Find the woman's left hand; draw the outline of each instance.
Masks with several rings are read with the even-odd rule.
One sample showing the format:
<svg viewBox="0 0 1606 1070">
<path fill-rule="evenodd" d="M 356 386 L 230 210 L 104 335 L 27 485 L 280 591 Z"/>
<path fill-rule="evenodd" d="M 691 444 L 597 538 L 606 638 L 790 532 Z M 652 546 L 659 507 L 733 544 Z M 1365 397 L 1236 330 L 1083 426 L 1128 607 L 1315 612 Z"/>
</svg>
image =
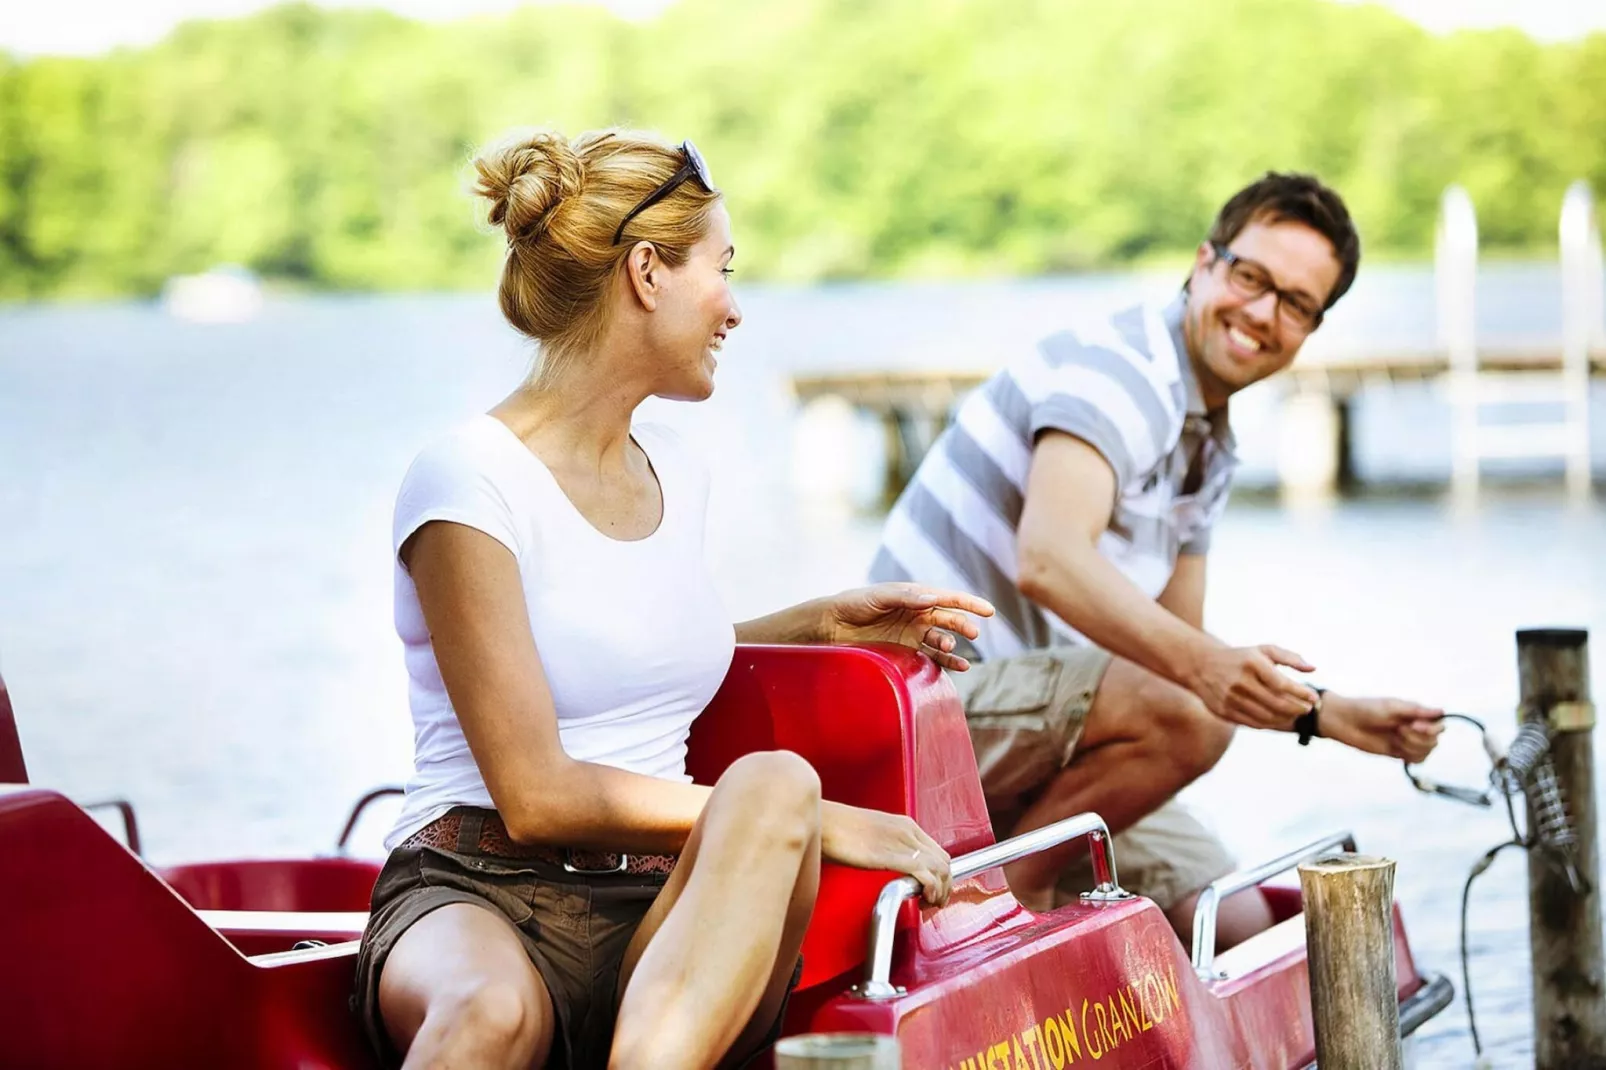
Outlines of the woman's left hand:
<svg viewBox="0 0 1606 1070">
<path fill-rule="evenodd" d="M 974 617 L 991 617 L 995 608 L 984 599 L 961 592 L 932 588 L 909 582 L 889 582 L 851 590 L 828 599 L 823 631 L 826 643 L 893 642 L 925 652 L 943 667 L 963 672 L 970 666 L 967 660 L 953 653 L 956 633 L 974 641 L 980 633 Z"/>
</svg>

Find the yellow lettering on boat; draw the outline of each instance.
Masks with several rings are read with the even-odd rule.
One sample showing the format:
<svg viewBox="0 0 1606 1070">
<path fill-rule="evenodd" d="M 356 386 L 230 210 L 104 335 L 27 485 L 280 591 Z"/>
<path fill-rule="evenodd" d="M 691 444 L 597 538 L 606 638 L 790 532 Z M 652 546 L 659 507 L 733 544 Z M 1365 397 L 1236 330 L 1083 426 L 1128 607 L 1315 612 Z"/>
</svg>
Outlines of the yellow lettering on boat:
<svg viewBox="0 0 1606 1070">
<path fill-rule="evenodd" d="M 1181 1005 L 1180 997 L 1177 989 L 1175 977 L 1175 964 L 1171 962 L 1169 972 L 1169 977 L 1165 984 L 1172 1003 L 1175 1009 L 1180 1009 Z"/>
<path fill-rule="evenodd" d="M 1121 1012 L 1116 1001 L 1116 995 L 1112 993 L 1107 999 L 1112 1035 L 1115 1045 L 1123 1044 L 1122 1036 L 1124 1032 L 1126 1040 L 1130 1040 L 1131 1034 L 1126 1028 Z"/>
<path fill-rule="evenodd" d="M 1066 1054 L 1058 1020 L 1055 1016 L 1051 1016 L 1043 1022 L 1044 1046 L 1048 1060 L 1056 1070 L 1063 1070 L 1066 1064 Z"/>
<path fill-rule="evenodd" d="M 1021 1036 L 1024 1042 L 1024 1047 L 1032 1057 L 1033 1070 L 1046 1070 L 1046 1057 L 1043 1050 L 1042 1029 L 1039 1024 L 1033 1024 L 1030 1028 L 1022 1032 Z"/>
<path fill-rule="evenodd" d="M 1074 1062 L 1074 1058 L 1080 1058 L 1082 1054 L 1081 1048 L 1070 1007 L 1061 1013 L 1061 1028 L 1067 1054 L 1067 1062 Z"/>
<path fill-rule="evenodd" d="M 1168 963 L 1166 971 L 1150 970 L 1101 995 L 1098 999 L 1082 998 L 1079 1011 L 1074 1003 L 1037 1021 L 1025 1022 L 1020 1029 L 987 1045 L 972 1055 L 959 1056 L 944 1065 L 954 1070 L 1062 1070 L 1086 1057 L 1097 1061 L 1168 1021 L 1182 1005 L 1174 963 Z M 1075 1023 L 1080 1016 L 1080 1031 Z"/>
<path fill-rule="evenodd" d="M 1131 997 L 1135 995 L 1130 984 L 1118 993 L 1123 1015 L 1127 1021 L 1129 1029 L 1129 1035 L 1134 1035 L 1142 1030 L 1138 1014 Z"/>
</svg>

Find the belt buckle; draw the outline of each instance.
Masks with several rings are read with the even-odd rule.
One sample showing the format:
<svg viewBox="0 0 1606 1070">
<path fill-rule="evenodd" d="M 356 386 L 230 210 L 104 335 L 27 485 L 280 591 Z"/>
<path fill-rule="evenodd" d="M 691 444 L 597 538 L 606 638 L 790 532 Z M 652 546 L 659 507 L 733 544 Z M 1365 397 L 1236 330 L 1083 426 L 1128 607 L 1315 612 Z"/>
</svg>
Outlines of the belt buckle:
<svg viewBox="0 0 1606 1070">
<path fill-rule="evenodd" d="M 572 861 L 572 851 L 566 847 L 563 852 L 562 868 L 568 873 L 578 875 L 603 875 L 622 874 L 627 872 L 630 856 L 626 853 L 621 852 L 617 866 L 593 869 L 575 866 Z"/>
</svg>

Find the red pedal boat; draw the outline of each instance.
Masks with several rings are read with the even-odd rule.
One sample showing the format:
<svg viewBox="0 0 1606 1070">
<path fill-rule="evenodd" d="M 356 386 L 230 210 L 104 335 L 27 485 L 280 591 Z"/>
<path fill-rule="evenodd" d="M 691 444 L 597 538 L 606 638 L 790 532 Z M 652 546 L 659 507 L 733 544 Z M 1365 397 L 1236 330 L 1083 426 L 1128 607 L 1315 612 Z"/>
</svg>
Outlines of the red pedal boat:
<svg viewBox="0 0 1606 1070">
<path fill-rule="evenodd" d="M 943 674 L 926 657 L 895 647 L 739 647 L 723 689 L 692 730 L 690 768 L 699 782 L 711 783 L 737 756 L 759 749 L 793 749 L 815 764 L 827 798 L 913 816 L 954 858 L 955 894 L 942 909 L 918 905 L 913 880 L 827 864 L 804 950 L 805 972 L 788 1014 L 786 1033 L 851 1031 L 896 1034 L 910 1070 L 1054 1070 L 1096 1062 L 1102 1067 L 1285 1070 L 1312 1065 L 1315 1051 L 1298 889 L 1264 885 L 1280 924 L 1224 954 L 1214 954 L 1216 905 L 1225 897 L 1351 841 L 1341 833 L 1219 882 L 1201 898 L 1191 958 L 1155 904 L 1123 892 L 1103 820 L 1090 813 L 1000 844 L 992 838 L 960 703 Z M 378 862 L 339 857 L 286 861 L 236 860 L 154 869 L 58 792 L 29 787 L 9 699 L 0 682 L 0 937 L 6 968 L 0 978 L 0 1064 L 19 1070 L 203 1067 L 352 1070 L 375 1066 L 347 1004 L 357 947 Z M 1037 914 L 1014 901 L 997 866 L 1073 836 L 1088 838 L 1103 882 L 1080 902 Z M 1401 1030 L 1408 1034 L 1449 1003 L 1453 993 L 1446 979 L 1418 971 L 1396 908 L 1394 925 Z"/>
</svg>

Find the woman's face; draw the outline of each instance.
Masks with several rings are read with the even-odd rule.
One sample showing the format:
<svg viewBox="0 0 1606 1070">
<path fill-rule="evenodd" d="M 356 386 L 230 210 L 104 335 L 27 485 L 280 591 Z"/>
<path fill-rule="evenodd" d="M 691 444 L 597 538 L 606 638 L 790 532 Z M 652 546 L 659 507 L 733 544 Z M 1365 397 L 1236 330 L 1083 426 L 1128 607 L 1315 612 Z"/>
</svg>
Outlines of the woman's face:
<svg viewBox="0 0 1606 1070">
<path fill-rule="evenodd" d="M 677 400 L 704 400 L 712 394 L 719 352 L 728 333 L 741 322 L 741 313 L 729 285 L 730 265 L 734 252 L 728 213 L 722 201 L 714 204 L 705 236 L 690 250 L 687 262 L 668 271 L 669 286 L 653 320 L 654 350 L 662 373 L 654 395 Z"/>
</svg>

